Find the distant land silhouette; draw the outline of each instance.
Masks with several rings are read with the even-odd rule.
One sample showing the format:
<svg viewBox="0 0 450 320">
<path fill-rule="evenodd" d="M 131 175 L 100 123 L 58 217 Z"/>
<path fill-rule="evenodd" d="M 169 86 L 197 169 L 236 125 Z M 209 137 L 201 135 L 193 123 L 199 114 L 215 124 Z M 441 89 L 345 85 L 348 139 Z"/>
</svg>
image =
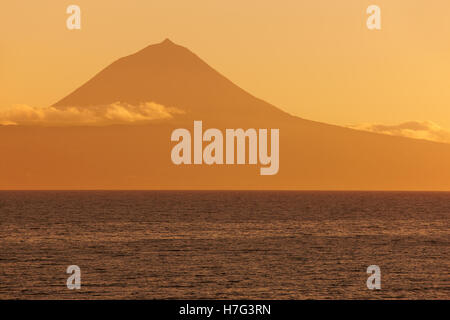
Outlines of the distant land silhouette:
<svg viewBox="0 0 450 320">
<path fill-rule="evenodd" d="M 70 107 L 87 108 L 120 102 L 132 105 L 150 102 L 184 111 L 168 119 L 159 119 L 145 123 L 103 126 L 76 126 L 56 127 L 34 126 L 0 126 L 0 189 L 271 189 L 324 190 L 450 190 L 450 144 L 376 134 L 312 121 L 293 116 L 251 95 L 231 82 L 186 48 L 167 40 L 161 43 L 149 46 L 134 54 L 117 60 L 69 95 L 54 104 L 60 111 Z M 276 176 L 262 176 L 258 174 L 259 167 L 246 165 L 232 166 L 176 166 L 171 162 L 170 153 L 173 143 L 169 140 L 172 130 L 180 127 L 192 129 L 193 120 L 202 120 L 205 128 L 280 128 L 280 170 Z"/>
</svg>

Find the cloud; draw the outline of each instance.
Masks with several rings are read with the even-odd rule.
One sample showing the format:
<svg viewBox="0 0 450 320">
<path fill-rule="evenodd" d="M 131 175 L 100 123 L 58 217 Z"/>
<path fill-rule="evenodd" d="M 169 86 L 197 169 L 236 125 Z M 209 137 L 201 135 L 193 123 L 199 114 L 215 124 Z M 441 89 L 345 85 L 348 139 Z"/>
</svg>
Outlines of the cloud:
<svg viewBox="0 0 450 320">
<path fill-rule="evenodd" d="M 66 107 L 62 108 L 48 107 L 37 107 L 25 105 L 16 105 L 12 107 L 4 109 L 0 109 L 0 125 L 101 125 L 118 124 L 142 122 L 161 119 L 170 119 L 175 114 L 185 113 L 177 108 L 168 107 L 152 102 L 143 103 L 138 105 L 133 105 L 117 102 L 112 104 L 103 106 L 77 107 Z"/>
<path fill-rule="evenodd" d="M 377 133 L 419 139 L 423 139 L 438 142 L 450 143 L 450 130 L 443 128 L 437 124 L 431 121 L 411 121 L 395 125 L 367 124 L 353 125 L 348 127 L 356 129 Z"/>
</svg>

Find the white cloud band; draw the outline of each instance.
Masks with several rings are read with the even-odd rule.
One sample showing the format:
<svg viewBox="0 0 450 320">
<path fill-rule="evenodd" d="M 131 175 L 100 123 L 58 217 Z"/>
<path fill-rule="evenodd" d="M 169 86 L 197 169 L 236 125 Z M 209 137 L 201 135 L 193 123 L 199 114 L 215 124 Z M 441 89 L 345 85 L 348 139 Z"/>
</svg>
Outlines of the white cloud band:
<svg viewBox="0 0 450 320">
<path fill-rule="evenodd" d="M 0 109 L 0 125 L 103 125 L 129 123 L 143 122 L 152 120 L 172 118 L 174 114 L 184 113 L 179 109 L 168 107 L 152 102 L 143 103 L 138 105 L 133 105 L 117 102 L 112 104 L 104 106 L 76 107 L 66 107 L 62 108 L 48 107 L 36 107 L 25 105 L 16 105 L 10 108 Z"/>
<path fill-rule="evenodd" d="M 450 143 L 450 130 L 443 128 L 437 124 L 431 121 L 411 121 L 395 125 L 366 124 L 348 126 L 352 128 L 376 133 L 392 135 L 418 139 L 423 139 L 438 142 Z"/>
</svg>

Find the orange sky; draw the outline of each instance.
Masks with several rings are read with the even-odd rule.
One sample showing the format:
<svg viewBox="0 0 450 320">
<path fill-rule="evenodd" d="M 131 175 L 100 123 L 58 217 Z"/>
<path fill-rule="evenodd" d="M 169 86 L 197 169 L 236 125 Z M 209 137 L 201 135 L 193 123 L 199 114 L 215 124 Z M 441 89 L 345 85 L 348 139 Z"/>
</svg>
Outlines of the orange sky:
<svg viewBox="0 0 450 320">
<path fill-rule="evenodd" d="M 190 49 L 235 83 L 256 96 L 301 117 L 331 123 L 344 125 L 370 123 L 396 124 L 410 120 L 433 122 L 450 129 L 450 91 L 447 86 L 450 70 L 450 2 L 446 0 L 425 1 L 421 0 L 354 0 L 338 1 L 320 0 L 308 1 L 230 0 L 226 1 L 208 0 L 185 1 L 155 0 L 127 0 L 16 1 L 4 0 L 0 13 L 0 27 L 2 31 L 0 39 L 0 110 L 15 104 L 46 106 L 59 100 L 116 59 L 168 38 Z M 365 10 L 369 4 L 378 4 L 382 9 L 382 31 L 367 31 Z M 77 3 L 82 9 L 82 31 L 70 31 L 66 29 L 66 6 Z"/>
</svg>

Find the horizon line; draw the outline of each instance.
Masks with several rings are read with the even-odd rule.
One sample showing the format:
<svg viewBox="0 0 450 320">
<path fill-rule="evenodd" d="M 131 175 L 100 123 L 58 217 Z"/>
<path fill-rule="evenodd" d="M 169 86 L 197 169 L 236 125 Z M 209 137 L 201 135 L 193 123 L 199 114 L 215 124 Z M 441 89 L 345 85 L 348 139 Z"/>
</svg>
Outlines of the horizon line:
<svg viewBox="0 0 450 320">
<path fill-rule="evenodd" d="M 450 190 L 443 189 L 441 190 L 430 190 L 410 189 L 412 190 L 404 189 L 330 189 L 0 189 L 0 192 L 89 192 L 93 191 L 102 192 L 141 192 L 164 191 L 187 192 L 241 192 L 245 191 L 252 192 L 371 192 L 375 193 L 388 192 L 405 192 L 416 193 L 420 192 L 425 193 L 450 193 Z"/>
</svg>

